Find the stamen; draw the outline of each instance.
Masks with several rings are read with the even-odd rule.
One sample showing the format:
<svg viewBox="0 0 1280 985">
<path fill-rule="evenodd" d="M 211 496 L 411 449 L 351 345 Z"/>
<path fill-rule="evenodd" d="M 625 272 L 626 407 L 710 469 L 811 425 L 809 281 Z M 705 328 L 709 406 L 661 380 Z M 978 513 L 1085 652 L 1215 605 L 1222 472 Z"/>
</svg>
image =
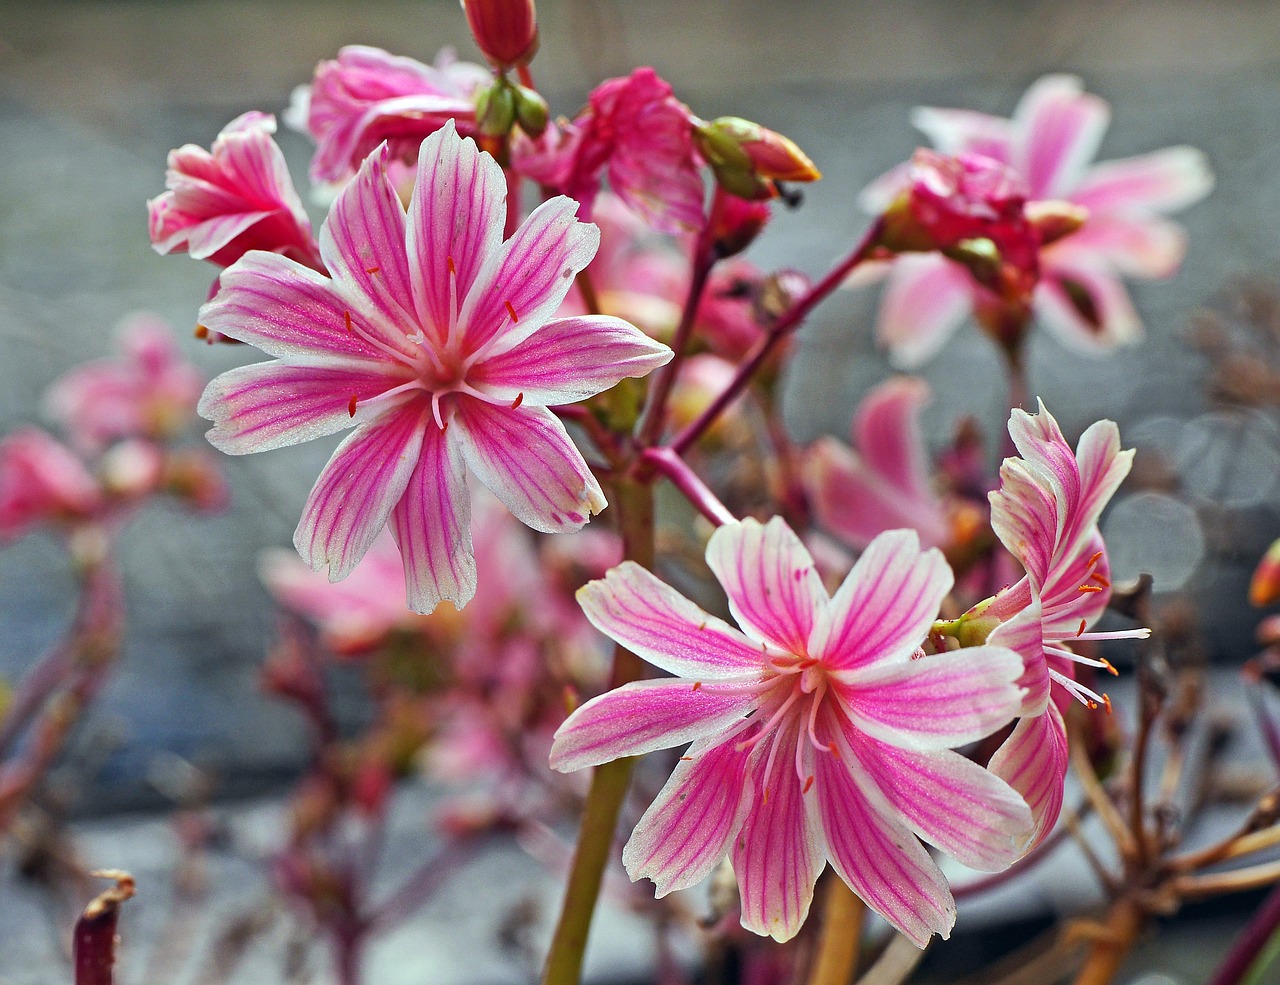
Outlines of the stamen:
<svg viewBox="0 0 1280 985">
<path fill-rule="evenodd" d="M 1074 699 L 1084 704 L 1092 710 L 1097 709 L 1101 703 L 1110 707 L 1110 700 L 1106 695 L 1102 695 L 1057 671 L 1050 668 L 1049 672 L 1050 678 L 1065 688 Z"/>
<path fill-rule="evenodd" d="M 380 266 L 374 266 L 370 267 L 365 267 L 366 274 L 373 275 L 377 274 L 380 270 Z"/>
<path fill-rule="evenodd" d="M 207 327 L 201 324 L 196 324 L 194 332 L 194 337 L 201 340 L 209 338 L 209 331 Z"/>
<path fill-rule="evenodd" d="M 519 318 L 514 307 L 510 301 L 504 301 L 504 305 L 513 323 L 514 324 L 519 322 Z"/>
<path fill-rule="evenodd" d="M 1083 618 L 1080 621 L 1079 626 L 1076 632 L 1076 637 L 1080 637 L 1084 632 L 1087 626 L 1087 620 Z"/>
<path fill-rule="evenodd" d="M 1090 585 L 1087 584 L 1079 586 L 1079 593 L 1096 593 L 1104 591 L 1103 587 L 1099 585 Z"/>
<path fill-rule="evenodd" d="M 693 761 L 694 757 L 685 755 L 680 757 L 680 761 Z"/>
<path fill-rule="evenodd" d="M 740 752 L 751 748 L 770 733 L 796 700 L 799 696 L 799 692 L 794 690 L 755 735 L 737 744 L 734 750 Z"/>
<path fill-rule="evenodd" d="M 454 260 L 451 255 L 447 257 L 447 267 L 450 275 L 456 277 L 456 266 Z"/>
<path fill-rule="evenodd" d="M 437 393 L 432 393 L 432 408 L 434 419 L 441 432 L 445 432 L 447 425 L 442 419 L 441 408 L 441 394 Z"/>
<path fill-rule="evenodd" d="M 517 396 L 510 406 L 511 409 L 517 409 L 522 404 L 524 397 L 523 392 L 519 392 Z"/>
<path fill-rule="evenodd" d="M 802 791 L 802 795 L 807 794 L 810 790 L 815 782 L 815 778 L 813 775 L 809 775 L 806 779 Z"/>
<path fill-rule="evenodd" d="M 1107 578 L 1095 570 L 1090 576 L 1090 579 L 1095 582 L 1104 587 L 1111 587 L 1111 581 Z"/>
<path fill-rule="evenodd" d="M 692 690 L 696 692 L 702 687 L 702 681 L 697 681 L 692 685 Z"/>
<path fill-rule="evenodd" d="M 344 318 L 346 330 L 348 333 L 354 335 L 355 333 L 352 320 L 351 315 L 349 310 L 344 310 Z"/>
<path fill-rule="evenodd" d="M 349 417 L 354 418 L 358 400 L 358 394 L 352 394 L 349 401 L 348 406 Z"/>
</svg>

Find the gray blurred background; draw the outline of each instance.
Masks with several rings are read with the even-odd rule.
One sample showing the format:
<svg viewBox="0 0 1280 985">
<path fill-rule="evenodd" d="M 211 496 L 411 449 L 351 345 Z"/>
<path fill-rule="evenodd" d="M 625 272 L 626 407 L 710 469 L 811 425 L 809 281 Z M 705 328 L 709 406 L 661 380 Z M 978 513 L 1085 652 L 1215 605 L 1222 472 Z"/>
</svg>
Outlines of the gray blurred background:
<svg viewBox="0 0 1280 985">
<path fill-rule="evenodd" d="M 914 104 L 961 106 L 1008 115 L 1026 86 L 1045 71 L 1073 71 L 1114 106 L 1101 160 L 1188 142 L 1206 150 L 1218 177 L 1215 194 L 1180 217 L 1192 235 L 1184 270 L 1173 282 L 1132 285 L 1150 336 L 1146 344 L 1099 359 L 1081 358 L 1040 334 L 1031 348 L 1030 381 L 1072 436 L 1097 417 L 1112 416 L 1158 475 L 1163 492 L 1120 495 L 1107 528 L 1119 574 L 1153 569 L 1161 591 L 1192 593 L 1216 659 L 1236 663 L 1249 654 L 1254 616 L 1242 602 L 1249 571 L 1267 543 L 1280 532 L 1275 485 L 1280 449 L 1274 412 L 1217 412 L 1203 394 L 1207 364 L 1185 341 L 1193 311 L 1208 304 L 1233 312 L 1239 277 L 1275 278 L 1280 250 L 1280 5 L 1270 2 L 946 2 L 544 0 L 539 5 L 543 44 L 533 69 L 555 112 L 571 114 L 599 79 L 651 63 L 700 116 L 738 113 L 785 132 L 811 153 L 825 174 L 796 213 L 781 215 L 751 254 L 764 267 L 787 265 L 818 275 L 864 228 L 855 193 L 918 145 L 907 115 Z M 166 151 L 187 141 L 207 146 L 227 120 L 249 108 L 281 112 L 291 90 L 344 43 L 367 43 L 426 60 L 447 43 L 475 58 L 456 0 L 348 3 L 211 1 L 0 4 L 0 430 L 35 420 L 43 388 L 70 365 L 106 354 L 120 316 L 144 307 L 169 319 L 190 357 L 210 375 L 256 356 L 246 350 L 203 346 L 189 335 L 214 270 L 184 257 L 157 257 L 147 241 L 144 202 L 162 190 Z M 126 542 L 130 629 L 123 668 L 98 711 L 95 743 L 109 750 L 86 810 L 140 803 L 146 768 L 163 749 L 217 768 L 227 792 L 270 787 L 297 765 L 301 739 L 292 716 L 258 697 L 254 676 L 273 623 L 253 570 L 261 547 L 287 544 L 303 500 L 336 439 L 224 463 L 236 496 L 230 516 L 194 520 L 154 510 L 139 520 Z M 802 333 L 785 406 L 791 430 L 802 441 L 828 430 L 844 436 L 855 403 L 889 368 L 868 340 L 877 291 L 842 294 L 822 307 Z M 0 551 L 0 674 L 13 679 L 55 635 L 68 615 L 70 577 L 55 545 L 37 535 Z M 994 349 L 968 327 L 927 370 L 939 398 L 926 415 L 932 442 L 942 442 L 960 413 L 975 414 L 993 437 L 1004 425 L 1004 389 Z M 285 131 L 280 138 L 301 188 L 311 148 L 303 138 Z"/>
</svg>

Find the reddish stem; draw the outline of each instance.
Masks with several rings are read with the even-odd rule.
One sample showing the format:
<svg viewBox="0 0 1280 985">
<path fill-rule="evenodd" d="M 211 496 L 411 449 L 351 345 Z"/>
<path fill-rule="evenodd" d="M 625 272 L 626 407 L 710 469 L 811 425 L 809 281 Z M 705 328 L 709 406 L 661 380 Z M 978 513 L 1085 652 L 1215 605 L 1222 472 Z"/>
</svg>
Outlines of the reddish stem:
<svg viewBox="0 0 1280 985">
<path fill-rule="evenodd" d="M 120 904 L 134 895 L 135 882 L 128 873 L 112 870 L 92 874 L 116 879 L 116 886 L 106 890 L 89 903 L 76 923 L 73 933 L 73 961 L 76 985 L 112 985 L 114 977 L 116 934 Z"/>
<path fill-rule="evenodd" d="M 693 506 L 716 526 L 737 522 L 737 518 L 730 512 L 705 483 L 688 465 L 685 461 L 670 448 L 648 448 L 642 455 L 642 462 L 668 478 Z"/>
<path fill-rule="evenodd" d="M 1280 928 L 1280 884 L 1272 888 L 1259 909 L 1233 944 L 1208 985 L 1238 985 L 1249 972 L 1261 953 Z"/>
</svg>

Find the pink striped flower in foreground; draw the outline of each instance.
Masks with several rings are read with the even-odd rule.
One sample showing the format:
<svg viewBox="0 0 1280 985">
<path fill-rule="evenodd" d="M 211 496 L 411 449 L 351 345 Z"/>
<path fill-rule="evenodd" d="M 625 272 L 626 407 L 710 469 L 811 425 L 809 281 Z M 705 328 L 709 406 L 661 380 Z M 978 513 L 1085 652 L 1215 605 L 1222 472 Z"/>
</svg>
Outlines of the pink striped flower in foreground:
<svg viewBox="0 0 1280 985">
<path fill-rule="evenodd" d="M 1068 763 L 1067 738 L 1062 710 L 1073 698 L 1095 707 L 1107 700 L 1074 679 L 1076 664 L 1109 669 L 1107 662 L 1077 655 L 1070 647 L 1072 641 L 1147 637 L 1150 629 L 1100 633 L 1085 632 L 1104 612 L 1110 597 L 1109 567 L 1097 523 L 1103 509 L 1130 469 L 1134 451 L 1121 451 L 1117 426 L 1111 421 L 1098 421 L 1084 432 L 1074 453 L 1043 403 L 1037 415 L 1014 409 L 1008 428 L 1022 457 L 1004 460 L 999 490 L 991 493 L 992 525 L 1002 542 L 1024 565 L 1027 576 L 963 618 L 993 621 L 1015 618 L 1022 628 L 1001 634 L 1003 640 L 1023 654 L 1027 668 L 1022 683 L 1027 690 L 1018 726 L 991 760 L 990 769 L 1004 778 L 1025 797 L 1035 816 L 1038 840 L 1048 834 L 1060 811 Z"/>
<path fill-rule="evenodd" d="M 825 860 L 873 908 L 920 947 L 936 932 L 948 936 L 956 911 L 947 882 L 916 834 L 975 868 L 1002 869 L 1021 853 L 1032 827 L 1027 806 L 1005 783 L 952 750 L 1006 724 L 1020 707 L 1022 660 L 998 643 L 929 656 L 919 649 L 953 580 L 940 551 L 922 551 L 914 531 L 890 531 L 872 541 L 834 597 L 827 594 L 807 550 L 782 519 L 763 525 L 751 519 L 719 528 L 709 542 L 706 559 L 725 591 L 740 630 L 707 613 L 635 564 L 625 563 L 578 592 L 588 618 L 607 634 L 675 678 L 628 684 L 582 705 L 557 732 L 551 764 L 563 772 L 693 742 L 623 850 L 623 859 L 631 878 L 650 877 L 660 895 L 695 884 L 729 853 L 741 894 L 744 927 L 786 941 L 801 928 Z"/>
<path fill-rule="evenodd" d="M 210 383 L 197 409 L 215 424 L 207 437 L 231 455 L 267 450 L 355 427 L 330 460 L 312 491 L 293 539 L 303 559 L 335 580 L 347 576 L 388 521 L 404 560 L 409 605 L 428 612 L 443 598 L 462 606 L 473 596 L 476 581 L 465 470 L 494 492 L 523 523 L 547 533 L 575 530 L 606 505 L 600 487 L 550 406 L 579 401 L 667 362 L 671 351 L 623 320 L 605 316 L 551 317 L 598 247 L 598 229 L 575 218 L 577 203 L 558 197 L 543 204 L 503 243 L 505 181 L 500 167 L 448 124 L 423 142 L 416 184 L 407 214 L 386 174 L 387 148 L 372 153 L 333 205 L 319 238 L 328 278 L 280 255 L 252 252 L 223 273 L 220 292 L 199 313 L 206 328 L 256 346 L 278 359 L 229 371 Z"/>
<path fill-rule="evenodd" d="M 1034 296 L 1035 314 L 1046 327 L 1075 347 L 1096 352 L 1139 341 L 1143 329 L 1120 276 L 1161 279 L 1176 273 L 1186 249 L 1186 232 L 1165 216 L 1197 202 L 1211 190 L 1214 180 L 1202 152 L 1182 145 L 1120 160 L 1092 163 L 1110 119 L 1110 106 L 1099 97 L 1085 92 L 1078 77 L 1053 74 L 1036 81 L 1021 99 L 1011 120 L 968 110 L 917 108 L 912 120 L 940 152 L 951 155 L 979 154 L 1010 167 L 1027 184 L 1028 214 L 1034 216 L 1042 203 L 1055 199 L 1086 210 L 1084 226 L 1041 249 L 1041 277 Z M 982 294 L 964 267 L 938 254 L 903 256 L 893 263 L 876 330 L 898 364 L 909 368 L 932 358 Z M 871 212 L 882 212 L 901 188 L 908 172 L 898 167 L 863 191 L 862 204 Z"/>
</svg>

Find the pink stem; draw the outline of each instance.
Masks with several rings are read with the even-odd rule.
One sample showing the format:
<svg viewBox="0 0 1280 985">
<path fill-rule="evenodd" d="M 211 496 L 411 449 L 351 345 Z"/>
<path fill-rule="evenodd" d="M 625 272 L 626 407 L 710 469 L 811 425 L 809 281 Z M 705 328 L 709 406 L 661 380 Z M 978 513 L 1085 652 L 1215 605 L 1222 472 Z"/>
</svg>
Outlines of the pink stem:
<svg viewBox="0 0 1280 985">
<path fill-rule="evenodd" d="M 737 518 L 732 514 L 682 458 L 670 448 L 660 447 L 645 450 L 641 456 L 644 463 L 667 477 L 694 507 L 716 526 L 737 522 Z"/>
</svg>

